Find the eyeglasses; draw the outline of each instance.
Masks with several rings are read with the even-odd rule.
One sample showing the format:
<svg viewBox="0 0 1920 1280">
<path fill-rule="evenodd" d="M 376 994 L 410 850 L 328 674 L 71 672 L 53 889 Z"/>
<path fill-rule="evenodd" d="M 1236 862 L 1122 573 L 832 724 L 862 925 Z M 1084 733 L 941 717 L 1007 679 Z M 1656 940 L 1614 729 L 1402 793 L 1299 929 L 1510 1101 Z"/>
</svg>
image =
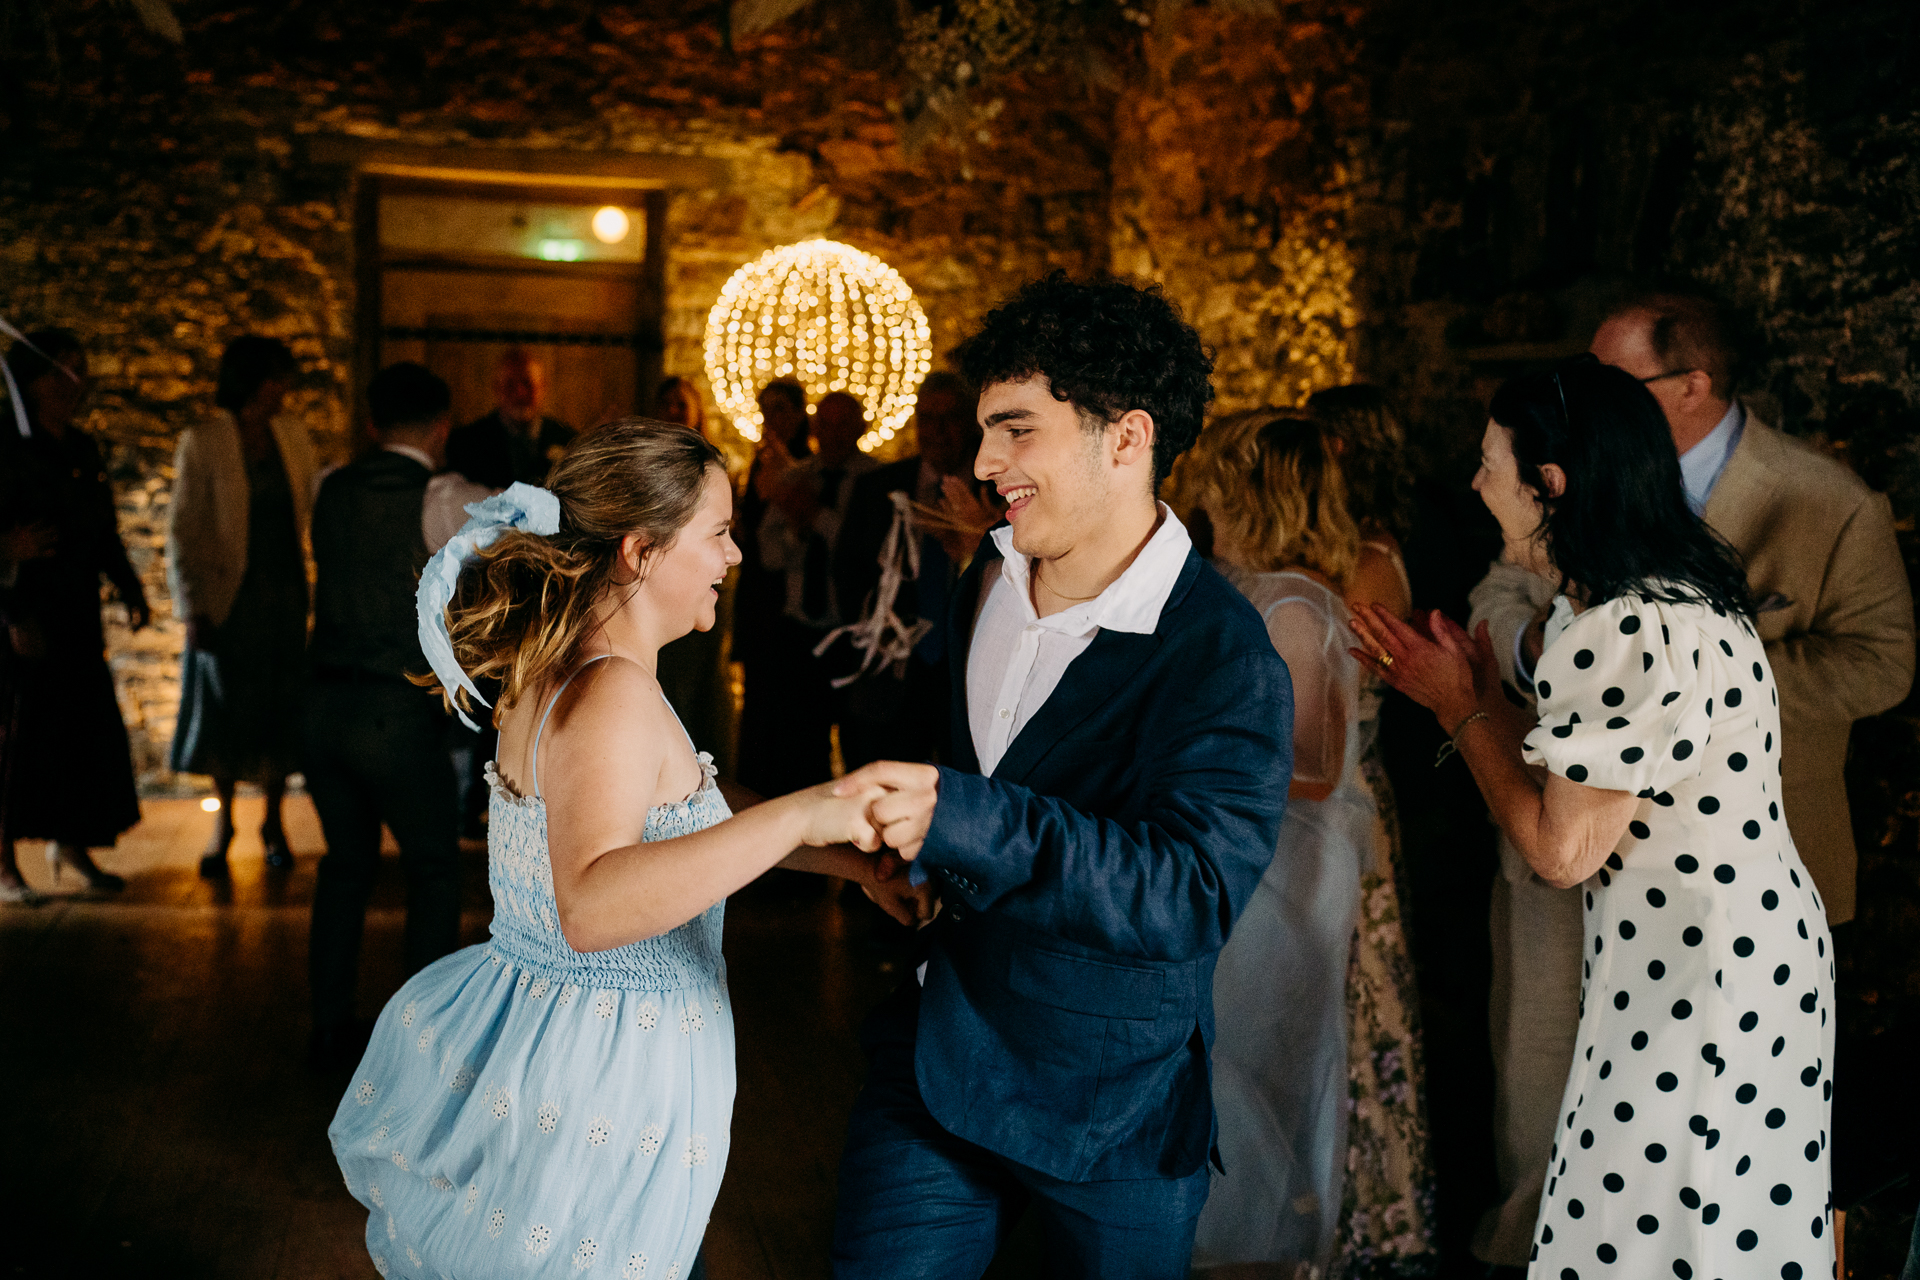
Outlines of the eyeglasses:
<svg viewBox="0 0 1920 1280">
<path fill-rule="evenodd" d="M 1638 381 L 1644 385 L 1671 378 L 1688 376 L 1695 370 L 1689 369 L 1674 369 L 1650 376 L 1639 378 Z"/>
</svg>

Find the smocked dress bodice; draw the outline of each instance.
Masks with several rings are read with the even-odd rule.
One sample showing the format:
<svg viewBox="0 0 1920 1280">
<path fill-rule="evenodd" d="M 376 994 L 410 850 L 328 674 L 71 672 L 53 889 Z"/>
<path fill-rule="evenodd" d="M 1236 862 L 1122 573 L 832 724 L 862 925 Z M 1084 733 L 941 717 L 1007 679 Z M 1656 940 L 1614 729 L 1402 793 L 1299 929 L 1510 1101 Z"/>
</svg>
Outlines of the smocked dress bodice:
<svg viewBox="0 0 1920 1280">
<path fill-rule="evenodd" d="M 721 948 L 724 902 L 664 934 L 595 953 L 572 950 L 559 928 L 547 838 L 547 809 L 541 797 L 516 795 L 490 762 L 485 770 L 490 787 L 488 881 L 496 909 L 491 927 L 493 951 L 506 961 L 551 980 L 583 987 L 664 991 L 715 981 L 723 971 Z M 654 806 L 647 813 L 642 839 L 651 843 L 695 833 L 732 816 L 716 782 L 711 753 L 699 752 L 702 784 L 687 800 Z"/>
</svg>

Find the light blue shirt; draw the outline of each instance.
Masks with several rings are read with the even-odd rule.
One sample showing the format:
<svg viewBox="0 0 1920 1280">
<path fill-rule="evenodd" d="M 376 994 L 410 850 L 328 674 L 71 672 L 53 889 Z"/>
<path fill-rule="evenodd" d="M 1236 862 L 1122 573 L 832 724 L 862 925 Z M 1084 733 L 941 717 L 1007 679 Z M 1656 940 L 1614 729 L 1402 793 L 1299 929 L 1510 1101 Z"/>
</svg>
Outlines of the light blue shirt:
<svg viewBox="0 0 1920 1280">
<path fill-rule="evenodd" d="M 1709 434 L 1679 457 L 1687 503 L 1696 517 L 1701 515 L 1742 436 L 1747 414 L 1738 399 L 1731 401 L 1724 416 Z"/>
</svg>

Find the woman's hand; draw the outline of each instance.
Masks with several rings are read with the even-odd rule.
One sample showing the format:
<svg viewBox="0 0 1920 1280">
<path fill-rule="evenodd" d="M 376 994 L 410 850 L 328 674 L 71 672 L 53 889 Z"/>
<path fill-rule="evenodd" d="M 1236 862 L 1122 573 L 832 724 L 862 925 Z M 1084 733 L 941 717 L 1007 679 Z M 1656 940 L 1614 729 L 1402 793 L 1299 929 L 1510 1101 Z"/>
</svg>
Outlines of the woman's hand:
<svg viewBox="0 0 1920 1280">
<path fill-rule="evenodd" d="M 1436 611 L 1426 615 L 1426 635 L 1375 603 L 1350 602 L 1351 626 L 1365 647 L 1349 650 L 1356 659 L 1371 664 L 1385 682 L 1435 713 L 1443 728 L 1451 733 L 1481 705 L 1483 693 L 1498 691 L 1499 677 L 1485 623 L 1471 639 L 1464 630 Z"/>
<path fill-rule="evenodd" d="M 911 885 L 902 859 L 893 850 L 883 850 L 866 861 L 866 874 L 857 880 L 864 894 L 900 923 L 916 928 L 923 927 L 934 919 L 941 907 L 937 887 L 930 879 L 917 886 Z"/>
<path fill-rule="evenodd" d="M 794 794 L 794 798 L 801 806 L 800 842 L 808 846 L 823 847 L 838 844 L 850 844 L 866 853 L 877 853 L 882 843 L 879 829 L 868 813 L 870 806 L 886 792 L 878 785 L 868 785 L 836 794 L 837 783 L 827 782 Z"/>
</svg>

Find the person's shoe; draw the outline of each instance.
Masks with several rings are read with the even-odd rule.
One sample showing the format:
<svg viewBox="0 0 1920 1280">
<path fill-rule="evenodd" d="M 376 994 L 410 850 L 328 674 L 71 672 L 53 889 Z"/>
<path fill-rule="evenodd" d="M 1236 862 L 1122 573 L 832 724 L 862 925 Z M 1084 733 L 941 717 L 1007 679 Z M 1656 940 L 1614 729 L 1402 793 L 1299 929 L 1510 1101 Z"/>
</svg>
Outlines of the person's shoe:
<svg viewBox="0 0 1920 1280">
<path fill-rule="evenodd" d="M 64 868 L 70 867 L 85 880 L 88 890 L 97 893 L 117 893 L 125 889 L 125 878 L 100 870 L 84 848 L 49 841 L 45 851 L 50 873 L 57 886 Z"/>
<path fill-rule="evenodd" d="M 0 880 L 0 905 L 11 905 L 34 907 L 40 906 L 43 900 L 41 895 L 21 881 L 10 879 Z"/>
</svg>

